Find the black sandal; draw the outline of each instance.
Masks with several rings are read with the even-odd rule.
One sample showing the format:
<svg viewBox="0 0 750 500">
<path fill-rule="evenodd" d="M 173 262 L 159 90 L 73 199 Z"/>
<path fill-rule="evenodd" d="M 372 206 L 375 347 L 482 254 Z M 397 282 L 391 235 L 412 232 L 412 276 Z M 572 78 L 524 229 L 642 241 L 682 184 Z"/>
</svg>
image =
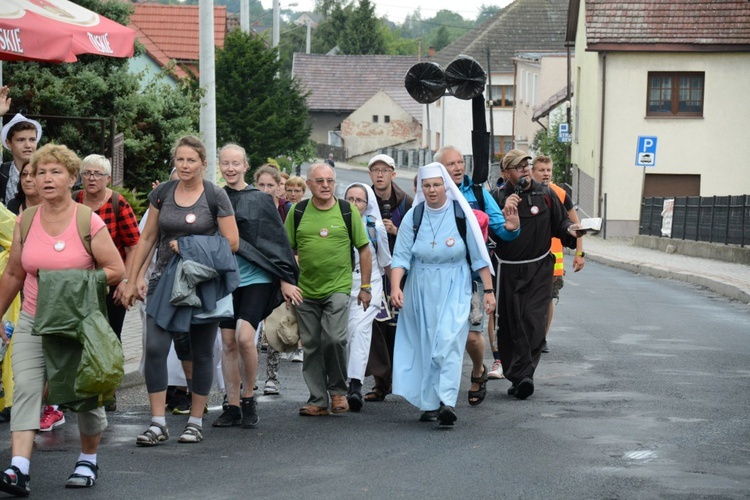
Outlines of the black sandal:
<svg viewBox="0 0 750 500">
<path fill-rule="evenodd" d="M 88 488 L 94 486 L 97 478 L 99 469 L 97 465 L 88 461 L 82 460 L 77 462 L 76 463 L 75 468 L 82 466 L 91 470 L 94 475 L 93 477 L 76 473 L 71 474 L 65 484 L 65 488 Z"/>
<path fill-rule="evenodd" d="M 482 403 L 485 398 L 487 393 L 486 386 L 488 379 L 488 371 L 486 365 L 483 365 L 483 372 L 481 376 L 477 377 L 471 376 L 471 383 L 475 383 L 479 384 L 479 389 L 475 391 L 468 390 L 468 401 L 471 406 L 476 406 Z"/>
<path fill-rule="evenodd" d="M 11 476 L 5 472 L 2 472 L 0 476 L 0 491 L 7 493 L 14 496 L 29 496 L 30 492 L 30 476 L 21 472 L 19 468 L 14 465 L 9 468 L 13 470 L 15 477 Z"/>
<path fill-rule="evenodd" d="M 370 402 L 379 402 L 384 401 L 386 394 L 383 388 L 376 385 L 373 389 L 364 396 L 364 400 Z"/>
</svg>

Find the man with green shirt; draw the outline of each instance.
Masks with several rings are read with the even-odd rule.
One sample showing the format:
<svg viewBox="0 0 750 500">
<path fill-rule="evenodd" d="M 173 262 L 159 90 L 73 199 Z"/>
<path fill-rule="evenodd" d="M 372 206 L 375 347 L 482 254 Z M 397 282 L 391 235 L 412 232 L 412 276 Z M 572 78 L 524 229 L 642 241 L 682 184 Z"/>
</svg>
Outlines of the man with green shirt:
<svg viewBox="0 0 750 500">
<path fill-rule="evenodd" d="M 297 250 L 300 272 L 298 285 L 302 290 L 303 302 L 295 305 L 299 331 L 304 351 L 303 376 L 310 392 L 308 403 L 299 410 L 299 414 L 305 416 L 321 416 L 329 414 L 329 393 L 332 413 L 348 412 L 347 396 L 347 327 L 349 295 L 352 287 L 352 247 L 358 249 L 363 280 L 357 301 L 366 309 L 371 302 L 370 279 L 372 262 L 366 230 L 355 206 L 348 204 L 351 215 L 351 239 L 339 202 L 334 195 L 335 173 L 329 165 L 322 163 L 310 166 L 306 183 L 312 195 L 300 219 L 294 212 L 287 217 L 285 225 L 292 247 Z M 295 217 L 299 224 L 295 230 Z"/>
</svg>

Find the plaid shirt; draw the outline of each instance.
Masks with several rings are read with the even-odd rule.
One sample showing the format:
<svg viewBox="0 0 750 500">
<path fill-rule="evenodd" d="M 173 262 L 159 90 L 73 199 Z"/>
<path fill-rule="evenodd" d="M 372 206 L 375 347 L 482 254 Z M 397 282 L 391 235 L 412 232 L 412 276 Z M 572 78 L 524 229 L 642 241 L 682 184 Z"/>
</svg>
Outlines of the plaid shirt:
<svg viewBox="0 0 750 500">
<path fill-rule="evenodd" d="M 125 248 L 134 246 L 138 243 L 140 232 L 139 234 L 138 222 L 132 208 L 122 195 L 120 196 L 118 206 L 118 217 L 116 222 L 115 220 L 111 196 L 96 212 L 108 228 L 110 235 L 124 262 L 125 260 Z M 83 203 L 84 190 L 82 190 L 78 195 L 76 199 L 77 203 Z"/>
</svg>

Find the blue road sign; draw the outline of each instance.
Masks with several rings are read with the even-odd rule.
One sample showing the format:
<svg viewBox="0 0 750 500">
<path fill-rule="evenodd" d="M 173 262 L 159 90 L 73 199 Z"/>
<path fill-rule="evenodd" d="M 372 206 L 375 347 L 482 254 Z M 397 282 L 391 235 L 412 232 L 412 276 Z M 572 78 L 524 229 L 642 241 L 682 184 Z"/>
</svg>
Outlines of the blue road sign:
<svg viewBox="0 0 750 500">
<path fill-rule="evenodd" d="M 643 167 L 654 167 L 656 164 L 657 136 L 639 136 L 638 141 L 636 159 L 636 166 Z"/>
<path fill-rule="evenodd" d="M 558 129 L 558 137 L 556 141 L 566 143 L 571 141 L 571 135 L 569 131 L 569 124 L 565 123 L 560 123 Z"/>
</svg>

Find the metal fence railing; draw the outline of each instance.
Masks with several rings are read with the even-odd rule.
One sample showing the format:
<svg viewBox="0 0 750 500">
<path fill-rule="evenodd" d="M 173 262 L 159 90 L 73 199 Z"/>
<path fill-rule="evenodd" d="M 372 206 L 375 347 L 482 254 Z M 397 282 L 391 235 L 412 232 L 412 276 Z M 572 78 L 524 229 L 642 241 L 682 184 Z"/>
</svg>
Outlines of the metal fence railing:
<svg viewBox="0 0 750 500">
<path fill-rule="evenodd" d="M 678 239 L 745 246 L 750 242 L 750 195 L 740 195 L 736 196 L 688 197 L 665 198 L 661 197 L 650 197 L 642 199 L 639 235 L 662 236 L 664 201 L 674 199 L 671 217 L 671 238 Z"/>
</svg>

